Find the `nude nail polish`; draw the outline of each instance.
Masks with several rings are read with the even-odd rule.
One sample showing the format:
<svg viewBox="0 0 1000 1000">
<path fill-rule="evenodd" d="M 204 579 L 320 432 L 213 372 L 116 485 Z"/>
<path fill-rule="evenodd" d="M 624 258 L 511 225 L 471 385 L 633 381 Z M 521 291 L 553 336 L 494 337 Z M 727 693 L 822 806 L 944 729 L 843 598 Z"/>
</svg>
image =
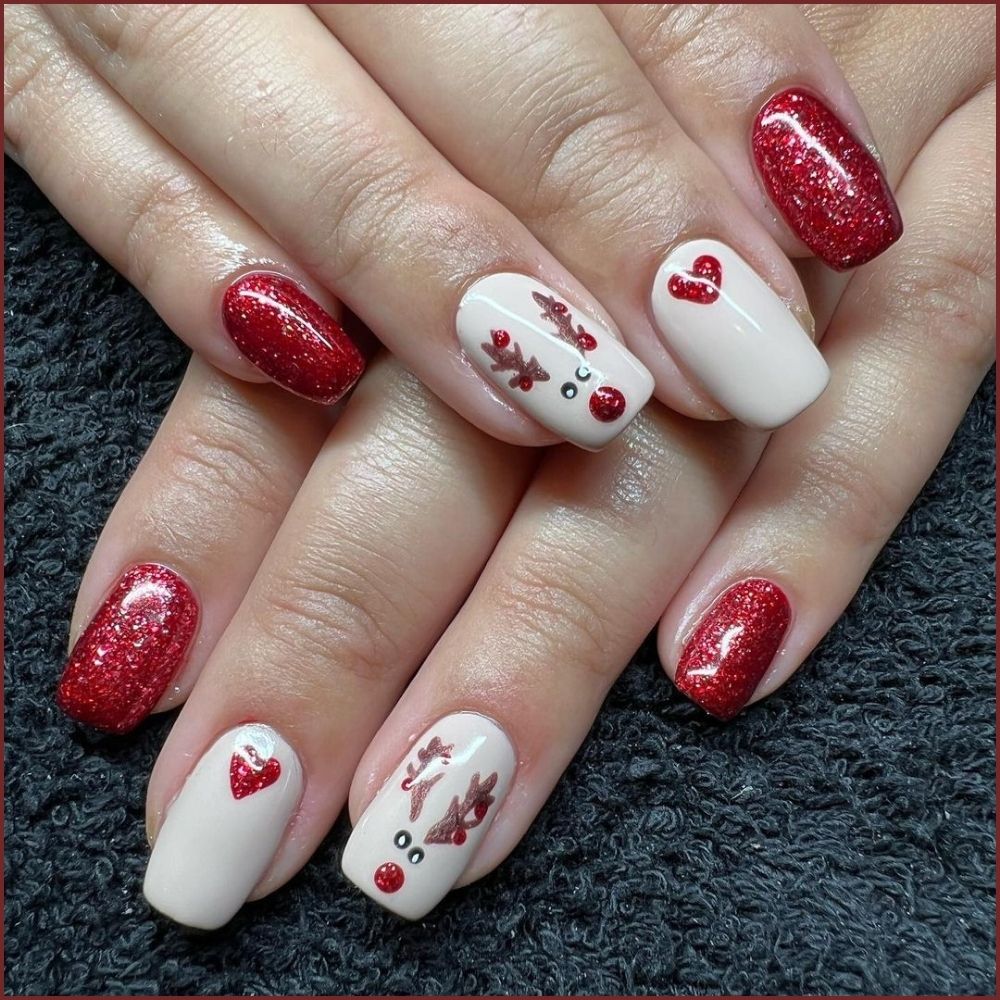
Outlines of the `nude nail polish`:
<svg viewBox="0 0 1000 1000">
<path fill-rule="evenodd" d="M 477 368 L 518 406 L 543 425 L 578 446 L 592 450 L 603 448 L 627 427 L 652 395 L 653 380 L 648 370 L 601 324 L 572 306 L 545 285 L 523 274 L 499 273 L 479 279 L 462 297 L 456 318 L 457 334 L 464 351 Z"/>
<path fill-rule="evenodd" d="M 651 297 L 654 321 L 669 351 L 733 417 L 753 427 L 772 429 L 786 423 L 817 399 L 829 382 L 829 370 L 819 350 L 782 300 L 742 257 L 725 244 L 713 239 L 698 239 L 676 246 L 655 274 Z"/>
<path fill-rule="evenodd" d="M 150 714 L 183 664 L 197 628 L 199 613 L 198 602 L 186 582 L 173 570 L 158 564 L 142 564 L 131 567 L 122 575 L 75 644 L 57 688 L 56 703 L 69 717 L 98 729 L 117 734 L 128 733 Z"/>
<path fill-rule="evenodd" d="M 479 714 L 464 712 L 446 716 L 422 734 L 361 816 L 345 848 L 341 864 L 345 874 L 363 893 L 398 915 L 413 920 L 424 916 L 451 890 L 469 864 L 507 794 L 517 762 L 509 739 L 496 723 Z"/>
<path fill-rule="evenodd" d="M 203 755 L 168 808 L 153 847 L 142 888 L 149 905 L 181 924 L 205 930 L 220 928 L 235 915 L 268 870 L 299 803 L 303 787 L 302 769 L 293 748 L 273 729 L 260 723 L 246 723 L 224 734 Z"/>
<path fill-rule="evenodd" d="M 225 330 L 245 357 L 276 383 L 296 394 L 323 404 L 332 404 L 342 397 L 356 382 L 365 369 L 364 357 L 338 322 L 290 279 L 271 272 L 252 272 L 242 276 L 228 287 L 223 297 L 222 314 Z"/>
<path fill-rule="evenodd" d="M 792 230 L 826 264 L 839 271 L 859 266 L 881 254 L 902 235 L 903 228 L 898 208 L 877 160 L 823 101 L 804 89 L 792 88 L 773 96 L 758 113 L 752 131 L 752 153 L 767 193 Z"/>
<path fill-rule="evenodd" d="M 745 707 L 779 650 L 791 620 L 791 606 L 785 593 L 775 584 L 765 579 L 753 578 L 736 583 L 724 592 L 703 616 L 683 648 L 675 676 L 675 684 L 680 691 L 706 711 L 722 720 L 730 720 Z"/>
</svg>

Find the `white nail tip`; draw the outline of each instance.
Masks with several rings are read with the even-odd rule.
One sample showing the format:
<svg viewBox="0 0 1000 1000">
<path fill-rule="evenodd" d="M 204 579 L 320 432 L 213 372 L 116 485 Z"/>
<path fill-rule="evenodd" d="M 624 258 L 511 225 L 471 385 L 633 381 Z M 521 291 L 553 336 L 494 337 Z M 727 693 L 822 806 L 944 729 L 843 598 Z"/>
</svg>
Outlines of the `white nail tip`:
<svg viewBox="0 0 1000 1000">
<path fill-rule="evenodd" d="M 198 762 L 167 811 L 152 851 L 142 890 L 152 906 L 179 923 L 208 931 L 222 926 L 235 915 L 270 866 L 290 820 L 301 798 L 303 782 L 301 767 L 295 752 L 272 728 L 251 723 L 232 730 L 217 740 Z"/>
<path fill-rule="evenodd" d="M 513 749 L 502 729 L 486 717 L 473 713 L 458 713 L 444 717 L 422 734 L 362 815 L 345 848 L 341 863 L 344 873 L 358 888 L 384 907 L 407 919 L 420 919 L 451 890 L 471 860 L 505 798 L 517 764 Z"/>
<path fill-rule="evenodd" d="M 654 388 L 651 374 L 602 324 L 581 312 L 542 283 L 518 273 L 497 273 L 478 280 L 467 290 L 460 303 L 456 319 L 457 335 L 465 353 L 490 381 L 533 418 L 571 442 L 588 449 L 600 449 L 622 432 L 647 402 Z"/>
<path fill-rule="evenodd" d="M 817 399 L 829 381 L 829 370 L 815 344 L 775 292 L 735 251 L 719 241 L 702 239 L 679 245 L 658 269 L 651 296 L 653 316 L 670 352 L 734 418 L 752 426 L 770 430 L 787 422 Z"/>
</svg>

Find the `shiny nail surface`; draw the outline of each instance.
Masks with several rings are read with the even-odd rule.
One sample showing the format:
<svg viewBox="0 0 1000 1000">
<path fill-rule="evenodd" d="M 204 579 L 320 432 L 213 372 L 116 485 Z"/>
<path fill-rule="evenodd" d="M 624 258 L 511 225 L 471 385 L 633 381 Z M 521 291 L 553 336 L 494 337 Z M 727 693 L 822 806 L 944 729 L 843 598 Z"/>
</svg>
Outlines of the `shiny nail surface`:
<svg viewBox="0 0 1000 1000">
<path fill-rule="evenodd" d="M 903 229 L 898 207 L 876 159 L 824 102 L 805 90 L 793 88 L 773 96 L 760 111 L 753 127 L 752 142 L 753 157 L 768 195 L 790 227 L 816 255 L 835 270 L 854 268 L 878 256 L 901 236 Z"/>
<path fill-rule="evenodd" d="M 771 430 L 787 422 L 817 399 L 828 383 L 830 373 L 821 353 L 778 295 L 735 251 L 717 240 L 697 239 L 674 248 L 655 276 L 651 299 L 655 323 L 669 351 L 733 417 L 753 427 Z"/>
<path fill-rule="evenodd" d="M 406 919 L 420 919 L 448 893 L 465 870 L 505 798 L 517 763 L 510 740 L 495 722 L 475 713 L 461 712 L 442 718 L 419 738 L 360 818 L 345 848 L 341 865 L 346 876 L 363 892 L 383 906 Z"/>
<path fill-rule="evenodd" d="M 554 291 L 531 277 L 515 273 L 497 273 L 480 279 L 470 287 L 461 300 L 456 319 L 458 338 L 467 356 L 494 385 L 537 421 L 576 445 L 593 451 L 605 446 L 624 430 L 649 399 L 654 386 L 650 373 L 604 326 L 561 299 Z"/>
<path fill-rule="evenodd" d="M 723 720 L 731 719 L 745 707 L 778 652 L 791 620 L 791 608 L 787 596 L 777 585 L 765 579 L 754 578 L 742 581 L 728 588 L 706 612 L 685 645 L 678 664 L 675 680 L 676 687 L 707 712 Z"/>
<path fill-rule="evenodd" d="M 72 719 L 111 733 L 124 734 L 135 728 L 153 709 L 184 662 L 198 624 L 199 610 L 196 598 L 184 580 L 172 570 L 159 564 L 139 564 L 128 569 L 120 578 L 74 646 L 57 689 L 57 705 Z"/>
<path fill-rule="evenodd" d="M 303 775 L 297 755 L 273 728 L 250 722 L 225 733 L 203 755 L 168 808 L 151 854 L 142 889 L 148 902 L 163 914 L 186 926 L 209 930 L 223 926 L 236 914 L 270 866 L 303 792 Z"/>
<path fill-rule="evenodd" d="M 244 356 L 276 383 L 296 394 L 324 404 L 336 403 L 355 383 L 365 369 L 364 357 L 339 323 L 291 280 L 272 272 L 254 272 L 243 275 L 228 287 L 223 297 L 222 312 L 225 330 Z"/>
</svg>

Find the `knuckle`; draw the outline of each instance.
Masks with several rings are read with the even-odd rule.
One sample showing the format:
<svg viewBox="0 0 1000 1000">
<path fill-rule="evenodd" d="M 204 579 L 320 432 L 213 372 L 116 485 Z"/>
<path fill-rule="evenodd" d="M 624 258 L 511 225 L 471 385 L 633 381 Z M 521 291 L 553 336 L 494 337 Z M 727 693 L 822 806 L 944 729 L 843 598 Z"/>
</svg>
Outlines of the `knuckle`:
<svg viewBox="0 0 1000 1000">
<path fill-rule="evenodd" d="M 168 246 L 185 246 L 195 236 L 200 221 L 209 216 L 208 196 L 199 181 L 182 169 L 158 162 L 150 170 L 148 176 L 134 194 L 131 203 L 125 211 L 125 223 L 121 238 L 121 259 L 126 275 L 132 283 L 146 294 L 155 283 L 164 248 Z"/>
<path fill-rule="evenodd" d="M 232 393 L 221 387 L 209 390 L 201 405 L 171 431 L 165 443 L 165 475 L 191 509 L 203 507 L 211 511 L 228 510 L 230 523 L 240 523 L 242 519 L 234 515 L 234 511 L 246 511 L 270 521 L 277 521 L 283 515 L 288 499 L 282 484 L 287 475 L 259 432 L 259 418 L 255 418 L 250 403 L 236 404 Z"/>
<path fill-rule="evenodd" d="M 46 104 L 52 104 L 52 111 L 56 110 L 55 103 L 47 99 L 63 90 L 61 84 L 67 73 L 67 66 L 51 33 L 33 19 L 26 16 L 9 17 L 5 14 L 4 39 L 4 134 L 9 144 L 18 154 L 22 153 L 29 136 L 29 126 L 43 124 Z"/>
<path fill-rule="evenodd" d="M 873 393 L 859 394 L 841 409 L 841 416 L 826 428 L 799 460 L 794 470 L 798 486 L 791 501 L 797 510 L 806 511 L 823 532 L 830 532 L 831 526 L 849 539 L 850 544 L 873 549 L 879 549 L 894 529 L 906 502 L 897 487 L 879 471 L 873 457 L 871 428 L 886 420 Z"/>
<path fill-rule="evenodd" d="M 355 675 L 367 683 L 384 681 L 397 670 L 405 654 L 382 623 L 396 619 L 387 609 L 391 607 L 389 583 L 365 567 L 367 554 L 356 543 L 346 542 L 285 564 L 269 578 L 263 597 L 253 612 L 254 625 L 264 636 L 290 654 L 289 662 L 299 663 L 303 678 L 314 684 L 324 682 L 334 664 L 339 672 Z M 381 562 L 375 554 L 374 562 Z"/>
<path fill-rule="evenodd" d="M 566 656 L 568 651 L 576 667 L 597 677 L 601 684 L 610 684 L 621 666 L 610 654 L 612 636 L 610 626 L 612 611 L 588 586 L 586 580 L 601 579 L 603 567 L 581 563 L 574 552 L 574 565 L 564 555 L 541 551 L 536 548 L 506 569 L 502 586 L 497 588 L 493 601 L 496 616 L 504 633 L 516 639 L 520 656 L 532 657 L 542 664 Z"/>
</svg>

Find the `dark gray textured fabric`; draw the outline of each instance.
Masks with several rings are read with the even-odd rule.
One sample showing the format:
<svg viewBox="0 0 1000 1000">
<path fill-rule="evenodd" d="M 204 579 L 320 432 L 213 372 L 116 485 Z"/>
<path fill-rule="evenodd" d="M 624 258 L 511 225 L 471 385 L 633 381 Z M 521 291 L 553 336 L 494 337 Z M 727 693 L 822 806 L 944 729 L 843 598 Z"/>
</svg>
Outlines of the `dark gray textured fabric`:
<svg viewBox="0 0 1000 1000">
<path fill-rule="evenodd" d="M 801 993 L 991 993 L 993 989 L 993 388 L 984 385 L 943 462 L 843 617 L 793 683 L 731 725 L 715 724 L 672 691 L 648 641 L 614 689 L 586 743 L 526 839 L 498 873 L 453 896 L 426 920 L 411 927 L 380 911 L 345 884 L 336 862 L 348 830 L 342 820 L 305 870 L 285 891 L 247 909 L 223 932 L 197 938 L 151 916 L 139 894 L 144 863 L 143 802 L 146 779 L 171 720 L 155 719 L 127 740 L 85 734 L 61 718 L 51 702 L 76 585 L 103 521 L 167 406 L 187 356 L 137 294 L 78 239 L 16 168 L 9 168 L 7 193 L 7 336 L 6 987 L 22 993 Z"/>
</svg>

